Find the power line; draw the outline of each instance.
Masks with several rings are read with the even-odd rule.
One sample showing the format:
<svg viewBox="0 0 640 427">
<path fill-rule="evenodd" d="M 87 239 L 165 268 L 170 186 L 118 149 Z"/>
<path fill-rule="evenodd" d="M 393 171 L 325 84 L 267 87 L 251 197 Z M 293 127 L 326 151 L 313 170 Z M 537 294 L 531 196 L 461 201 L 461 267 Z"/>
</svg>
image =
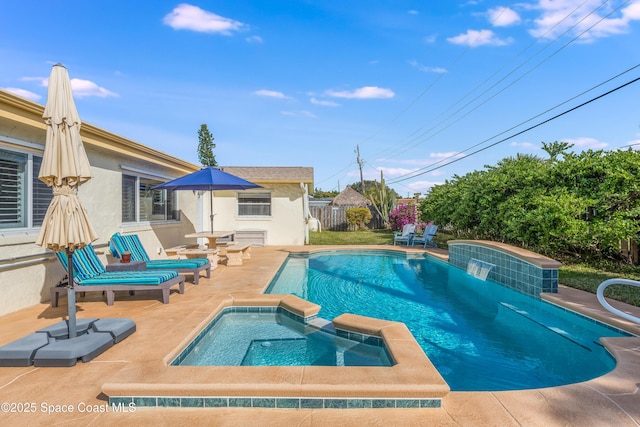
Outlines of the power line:
<svg viewBox="0 0 640 427">
<path fill-rule="evenodd" d="M 572 97 L 528 119 L 513 126 L 508 129 L 469 147 L 451 156 L 446 157 L 431 164 L 426 167 L 432 167 L 441 163 L 446 162 L 450 159 L 468 151 L 485 143 L 517 128 L 562 106 L 618 78 L 632 71 L 640 66 L 640 64 L 636 64 L 628 69 L 584 91 L 579 94 Z M 412 174 L 417 171 L 413 171 L 405 175 L 406 176 Z"/>
<path fill-rule="evenodd" d="M 606 4 L 609 0 L 605 0 L 582 17 L 535 54 L 529 57 L 519 65 L 487 89 L 458 109 L 438 124 L 436 124 L 411 140 L 407 144 L 415 142 L 399 152 L 399 148 L 396 144 L 392 150 L 394 156 L 401 154 L 425 142 L 458 122 L 519 81 L 593 28 L 605 19 L 620 9 L 630 1 L 625 1 L 609 13 L 598 20 L 593 24 L 516 79 L 446 126 L 444 124 L 498 85 L 534 58 L 556 42 L 562 37 L 577 27 Z M 402 115 L 407 111 L 433 87 L 443 77 L 442 75 L 426 88 L 406 107 L 386 125 L 363 141 L 367 141 L 397 120 Z M 589 1 L 585 0 L 540 36 L 526 48 L 516 55 L 514 59 L 518 57 L 535 45 L 542 38 L 572 16 Z M 437 116 L 432 122 L 460 103 L 502 71 L 507 66 L 503 66 L 468 93 Z M 526 121 L 462 151 L 463 153 L 513 129 L 544 114 L 551 110 L 548 110 Z M 473 43 L 477 42 L 478 38 L 450 64 L 455 64 L 473 47 Z M 344 169 L 328 178 L 318 182 L 321 183 L 345 171 L 354 165 L 353 160 Z M 415 135 L 420 129 L 419 128 L 403 139 L 406 140 Z M 427 133 L 437 128 L 439 126 L 445 126 L 428 136 Z M 438 164 L 449 159 L 445 158 L 434 164 Z M 405 175 L 410 177 L 415 171 Z M 409 179 L 400 177 L 401 180 Z"/>
<path fill-rule="evenodd" d="M 443 124 L 452 118 L 458 113 L 502 82 L 509 76 L 519 69 L 544 50 L 581 23 L 603 6 L 608 0 L 605 1 L 578 21 L 541 50 L 535 55 L 529 58 L 489 88 L 450 115 L 439 124 L 433 126 L 411 141 L 416 141 L 420 136 L 425 138 L 416 142 L 397 154 L 402 154 L 434 137 L 455 124 L 512 86 L 563 50 L 612 14 L 621 8 L 627 1 L 585 29 L 566 43 L 523 74 L 498 91 L 493 94 L 446 126 Z M 425 136 L 429 131 L 436 129 L 440 124 L 444 126 L 432 134 Z M 574 13 L 575 9 L 563 18 L 562 22 Z M 510 129 L 501 133 L 507 133 Z M 469 148 L 474 148 L 476 145 Z"/>
<path fill-rule="evenodd" d="M 410 109 L 434 86 L 445 76 L 442 73 L 402 110 L 387 123 L 361 142 L 365 143 L 387 128 L 396 121 L 396 120 Z M 481 34 L 478 34 L 471 44 L 465 49 L 447 66 L 448 68 L 454 66 L 465 54 L 471 50 L 481 37 Z M 353 165 L 353 160 L 345 168 L 325 179 L 318 181 L 318 184 L 325 182 L 345 171 Z M 506 6 L 501 13 L 495 17 L 493 22 L 499 18 L 506 9 Z M 515 0 L 512 0 L 509 6 L 514 3 Z M 418 131 L 417 129 L 414 133 Z"/>
<path fill-rule="evenodd" d="M 384 156 L 390 158 L 402 154 L 432 138 L 462 119 L 514 84 L 546 61 L 541 62 L 507 86 L 453 122 L 430 135 L 419 141 L 418 140 L 423 137 L 429 132 L 437 128 L 445 123 L 506 79 L 534 58 L 556 42 L 563 36 L 572 30 L 585 19 L 590 16 L 603 6 L 609 0 L 604 0 L 601 4 L 591 11 L 572 26 L 568 27 L 566 31 L 560 34 L 542 48 L 536 53 L 528 58 L 515 68 L 487 89 L 442 120 L 409 141 L 404 145 L 406 149 L 398 151 L 402 146 L 394 146 L 391 156 Z M 433 123 L 484 85 L 506 68 L 506 64 L 477 85 L 470 91 L 426 124 Z M 513 59 L 514 60 L 536 45 L 539 41 L 574 14 L 578 10 L 588 2 L 586 0 L 567 14 L 525 48 L 518 53 Z M 402 140 L 400 142 L 408 140 L 425 126 L 413 132 Z M 556 52 L 561 50 L 576 39 L 576 37 Z M 547 59 L 556 54 L 550 55 Z"/>
<path fill-rule="evenodd" d="M 414 173 L 410 176 L 406 176 L 402 178 L 391 181 L 389 184 L 393 184 L 413 178 L 441 168 L 481 152 L 506 141 L 516 136 L 520 135 L 560 117 L 585 106 L 595 101 L 611 94 L 640 80 L 640 76 L 630 81 L 574 107 L 525 129 L 477 150 L 466 155 L 452 160 L 446 164 L 431 168 L 425 168 L 419 169 L 420 173 Z"/>
</svg>

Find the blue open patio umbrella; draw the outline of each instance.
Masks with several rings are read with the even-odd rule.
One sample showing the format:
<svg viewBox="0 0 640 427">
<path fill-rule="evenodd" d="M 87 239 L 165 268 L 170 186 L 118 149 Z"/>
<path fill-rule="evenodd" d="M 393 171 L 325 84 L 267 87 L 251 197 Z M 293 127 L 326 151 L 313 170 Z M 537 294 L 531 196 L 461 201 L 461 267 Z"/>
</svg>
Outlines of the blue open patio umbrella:
<svg viewBox="0 0 640 427">
<path fill-rule="evenodd" d="M 259 185 L 248 181 L 236 176 L 223 171 L 219 168 L 208 166 L 198 171 L 153 187 L 151 189 L 182 190 L 209 191 L 212 193 L 210 199 L 210 213 L 211 231 L 213 231 L 213 191 L 220 190 L 244 190 L 258 188 L 263 188 Z"/>
</svg>

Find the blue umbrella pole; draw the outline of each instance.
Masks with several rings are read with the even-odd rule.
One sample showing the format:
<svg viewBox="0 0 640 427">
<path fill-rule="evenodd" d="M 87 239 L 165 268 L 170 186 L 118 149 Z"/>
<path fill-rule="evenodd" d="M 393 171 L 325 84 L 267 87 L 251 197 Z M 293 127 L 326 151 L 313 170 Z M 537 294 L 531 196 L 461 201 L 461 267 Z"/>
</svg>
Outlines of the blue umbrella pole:
<svg viewBox="0 0 640 427">
<path fill-rule="evenodd" d="M 73 251 L 68 248 L 66 250 L 68 261 L 68 287 L 67 292 L 68 298 L 68 323 L 69 339 L 77 337 L 76 314 L 76 299 L 73 276 L 73 261 L 72 259 Z"/>
</svg>

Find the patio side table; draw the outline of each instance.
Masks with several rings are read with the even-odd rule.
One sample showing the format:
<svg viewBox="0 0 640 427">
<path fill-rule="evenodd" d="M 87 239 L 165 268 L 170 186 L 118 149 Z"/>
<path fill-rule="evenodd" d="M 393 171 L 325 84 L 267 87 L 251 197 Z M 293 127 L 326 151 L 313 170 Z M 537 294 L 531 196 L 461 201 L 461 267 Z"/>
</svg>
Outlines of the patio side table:
<svg viewBox="0 0 640 427">
<path fill-rule="evenodd" d="M 139 271 L 146 270 L 146 261 L 130 261 L 129 263 L 117 262 L 118 263 L 107 264 L 105 267 L 107 272 L 128 271 Z M 130 290 L 128 295 L 135 295 L 135 291 Z"/>
</svg>

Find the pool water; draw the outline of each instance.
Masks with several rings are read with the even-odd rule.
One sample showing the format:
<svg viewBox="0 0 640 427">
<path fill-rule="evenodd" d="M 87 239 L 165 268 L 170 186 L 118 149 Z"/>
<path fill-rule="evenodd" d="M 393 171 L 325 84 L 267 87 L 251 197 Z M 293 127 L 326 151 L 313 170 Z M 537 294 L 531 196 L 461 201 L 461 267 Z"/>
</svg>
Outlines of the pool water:
<svg viewBox="0 0 640 427">
<path fill-rule="evenodd" d="M 625 333 L 493 282 L 476 279 L 462 270 L 434 258 L 377 251 L 367 252 L 336 251 L 305 256 L 290 256 L 268 289 L 266 293 L 283 294 L 291 293 L 322 306 L 319 316 L 331 319 L 345 312 L 405 323 L 453 391 L 493 391 L 549 387 L 585 381 L 605 374 L 615 368 L 615 360 L 599 342 L 600 337 L 630 336 Z"/>
<path fill-rule="evenodd" d="M 354 341 L 304 325 L 278 313 L 245 313 L 229 312 L 217 317 L 196 339 L 194 343 L 175 360 L 171 365 L 208 366 L 390 366 L 391 362 L 384 347 Z"/>
</svg>

